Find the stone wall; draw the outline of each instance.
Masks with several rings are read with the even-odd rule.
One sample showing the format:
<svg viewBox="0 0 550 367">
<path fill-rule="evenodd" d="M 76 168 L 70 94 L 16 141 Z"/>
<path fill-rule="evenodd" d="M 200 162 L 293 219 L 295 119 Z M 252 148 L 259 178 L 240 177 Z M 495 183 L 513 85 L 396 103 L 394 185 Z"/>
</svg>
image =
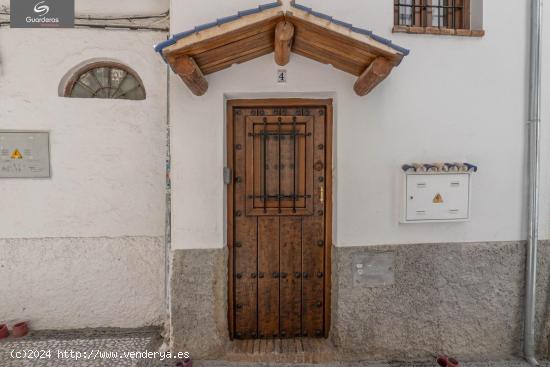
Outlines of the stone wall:
<svg viewBox="0 0 550 367">
<path fill-rule="evenodd" d="M 496 242 L 490 243 L 401 245 L 333 248 L 333 285 L 331 338 L 337 347 L 342 360 L 422 360 L 430 358 L 432 353 L 446 353 L 467 360 L 500 359 L 521 355 L 522 348 L 525 242 Z M 212 358 L 220 355 L 228 339 L 227 324 L 227 262 L 226 251 L 220 250 L 179 250 L 174 252 L 172 282 L 172 349 L 176 351 L 190 351 L 194 356 Z M 353 282 L 354 258 L 363 257 L 369 253 L 393 253 L 393 285 L 369 287 L 369 279 L 359 284 Z M 547 291 L 550 262 L 550 242 L 542 242 L 539 251 L 537 306 L 537 339 L 539 356 L 546 356 L 548 328 Z"/>
<path fill-rule="evenodd" d="M 333 293 L 333 312 L 332 337 L 344 356 L 352 358 L 412 360 L 429 358 L 430 353 L 444 352 L 464 359 L 504 358 L 521 355 L 522 345 L 525 265 L 525 242 L 501 242 L 497 243 L 440 244 L 334 248 Z M 353 286 L 353 257 L 375 252 L 393 252 L 395 257 L 394 284 L 380 287 Z M 550 258 L 550 245 L 544 241 L 539 252 L 538 288 L 537 299 L 537 336 L 539 354 L 546 355 L 548 329 L 546 325 L 547 311 L 548 262 Z"/>
<path fill-rule="evenodd" d="M 171 283 L 171 350 L 177 352 L 189 351 L 194 358 L 216 358 L 223 352 L 225 344 L 229 339 L 227 317 L 227 268 L 228 262 L 225 249 L 215 249 L 213 250 L 177 250 L 173 252 Z"/>
</svg>

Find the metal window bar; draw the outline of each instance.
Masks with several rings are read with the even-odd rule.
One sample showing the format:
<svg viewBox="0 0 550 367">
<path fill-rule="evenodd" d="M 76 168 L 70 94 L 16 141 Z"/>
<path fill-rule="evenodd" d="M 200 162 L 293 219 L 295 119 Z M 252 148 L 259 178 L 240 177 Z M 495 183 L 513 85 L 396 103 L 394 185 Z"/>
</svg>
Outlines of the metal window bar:
<svg viewBox="0 0 550 367">
<path fill-rule="evenodd" d="M 278 131 L 277 129 L 278 134 L 277 138 L 278 142 L 278 213 L 281 213 L 281 169 L 281 139 L 282 141 L 281 130 L 282 125 L 281 122 L 281 117 L 278 117 Z"/>
<path fill-rule="evenodd" d="M 267 142 L 268 136 L 267 134 L 262 136 L 263 146 L 263 210 L 265 214 L 267 211 L 267 179 L 266 175 L 267 163 Z M 267 118 L 263 119 L 264 132 L 267 132 Z"/>
<path fill-rule="evenodd" d="M 257 133 L 249 133 L 248 135 L 253 137 L 260 136 L 263 157 L 262 161 L 263 192 L 259 195 L 249 195 L 248 199 L 260 199 L 263 203 L 263 211 L 267 213 L 267 200 L 278 200 L 278 212 L 282 213 L 281 200 L 293 200 L 292 210 L 296 213 L 296 201 L 299 199 L 310 199 L 312 196 L 308 194 L 301 195 L 297 193 L 297 142 L 298 136 L 311 137 L 311 132 L 305 133 L 298 132 L 296 122 L 296 118 L 293 118 L 293 127 L 292 131 L 286 132 L 282 131 L 282 120 L 279 118 L 277 131 L 267 131 L 267 118 L 263 118 L 263 130 Z M 289 195 L 285 195 L 281 193 L 281 142 L 284 136 L 289 136 L 293 141 L 293 193 Z M 267 141 L 271 135 L 278 143 L 278 193 L 274 195 L 267 194 Z"/>
<path fill-rule="evenodd" d="M 398 0 L 395 4 L 397 15 L 397 25 L 412 26 L 418 27 L 435 26 L 433 18 L 437 17 L 437 28 L 444 28 L 461 29 L 463 24 L 465 24 L 463 17 L 466 16 L 463 2 L 468 0 L 459 1 L 453 0 L 424 0 L 420 1 L 416 0 Z M 432 13 L 432 19 L 428 19 L 427 13 Z"/>
<path fill-rule="evenodd" d="M 296 117 L 293 117 L 292 128 L 292 133 L 291 138 L 293 141 L 293 195 L 293 205 L 292 209 L 294 214 L 296 211 L 296 194 L 297 193 L 296 180 L 297 168 L 296 163 L 297 165 L 296 158 L 296 142 L 297 138 L 296 121 Z"/>
</svg>

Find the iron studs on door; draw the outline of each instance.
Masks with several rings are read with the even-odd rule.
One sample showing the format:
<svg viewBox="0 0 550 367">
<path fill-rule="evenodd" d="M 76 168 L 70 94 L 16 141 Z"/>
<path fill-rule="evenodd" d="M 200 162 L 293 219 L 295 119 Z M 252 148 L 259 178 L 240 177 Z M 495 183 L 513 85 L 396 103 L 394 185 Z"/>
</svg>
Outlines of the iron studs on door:
<svg viewBox="0 0 550 367">
<path fill-rule="evenodd" d="M 326 297 L 326 280 L 330 279 L 330 272 L 326 271 L 327 254 L 332 245 L 325 240 L 327 219 L 322 218 L 331 211 L 330 196 L 331 159 L 331 145 L 328 136 L 328 121 L 322 115 L 322 107 L 293 107 L 284 112 L 282 107 L 277 106 L 272 108 L 258 107 L 243 109 L 240 116 L 234 120 L 233 132 L 228 131 L 229 155 L 233 160 L 233 172 L 228 191 L 233 196 L 228 221 L 233 227 L 229 238 L 232 273 L 228 281 L 231 290 L 230 333 L 237 339 L 291 338 L 323 336 L 328 330 L 325 319 L 331 304 Z M 330 110 L 323 110 L 326 116 Z"/>
</svg>

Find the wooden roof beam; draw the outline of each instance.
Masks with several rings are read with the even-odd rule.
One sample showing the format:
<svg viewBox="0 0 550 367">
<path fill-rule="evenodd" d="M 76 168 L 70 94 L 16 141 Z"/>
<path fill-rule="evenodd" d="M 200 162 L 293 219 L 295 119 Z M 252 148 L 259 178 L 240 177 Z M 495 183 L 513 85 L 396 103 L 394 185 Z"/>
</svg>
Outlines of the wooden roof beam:
<svg viewBox="0 0 550 367">
<path fill-rule="evenodd" d="M 188 56 L 183 55 L 176 58 L 172 64 L 172 68 L 175 73 L 178 74 L 183 81 L 191 91 L 194 95 L 201 96 L 205 94 L 208 88 L 208 83 L 203 74 L 201 70 L 193 58 Z"/>
<path fill-rule="evenodd" d="M 365 96 L 370 92 L 379 84 L 388 77 L 392 70 L 394 66 L 390 61 L 383 57 L 379 56 L 372 62 L 358 78 L 354 86 L 354 90 L 358 96 Z"/>
<path fill-rule="evenodd" d="M 274 53 L 275 57 L 275 61 L 278 65 L 283 66 L 289 62 L 290 56 L 294 35 L 294 26 L 290 21 L 283 20 L 277 24 L 275 31 L 275 36 L 274 45 L 275 51 Z"/>
</svg>

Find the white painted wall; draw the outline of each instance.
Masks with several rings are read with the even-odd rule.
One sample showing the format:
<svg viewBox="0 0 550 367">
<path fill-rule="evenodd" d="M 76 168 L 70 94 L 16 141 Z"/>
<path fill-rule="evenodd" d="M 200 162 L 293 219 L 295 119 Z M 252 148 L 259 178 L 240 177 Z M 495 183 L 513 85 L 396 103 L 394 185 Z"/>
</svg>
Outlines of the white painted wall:
<svg viewBox="0 0 550 367">
<path fill-rule="evenodd" d="M 483 25 L 488 34 L 482 38 L 469 38 L 400 34 L 391 34 L 394 8 L 385 0 L 347 0 L 343 2 L 303 0 L 301 3 L 392 39 L 398 44 L 411 49 L 411 53 L 383 84 L 367 97 L 357 97 L 352 91 L 355 77 L 293 54 L 287 68 L 289 81 L 285 86 L 274 82 L 277 66 L 269 55 L 208 76 L 209 90 L 205 96 L 194 97 L 177 77 L 172 76 L 171 103 L 173 170 L 173 246 L 177 248 L 220 248 L 225 243 L 224 224 L 225 187 L 222 182 L 222 169 L 225 163 L 225 136 L 224 103 L 226 97 L 275 96 L 282 97 L 332 95 L 335 101 L 335 243 L 339 246 L 408 243 L 517 240 L 525 238 L 525 135 L 527 79 L 527 22 L 528 2 L 508 1 L 485 1 Z M 416 161 L 466 161 L 478 164 L 480 169 L 473 179 L 472 221 L 466 223 L 405 225 L 398 223 L 398 209 L 401 198 L 396 194 L 401 164 Z M 257 1 L 190 0 L 185 2 L 172 1 L 172 32 L 176 33 L 208 21 L 257 5 Z M 548 194 L 550 174 L 545 168 L 543 184 L 544 198 L 541 212 L 542 238 L 550 237 Z M 550 141 L 550 130 L 544 126 L 544 142 Z M 547 167 L 549 149 L 545 148 L 545 161 Z"/>
<path fill-rule="evenodd" d="M 119 0 L 115 1 L 101 0 L 75 0 L 75 11 L 77 14 L 92 15 L 151 15 L 163 13 L 169 9 L 169 0 Z M 10 0 L 0 0 L 0 7 L 3 6 L 9 7 Z"/>
<path fill-rule="evenodd" d="M 1 28 L 0 33 L 0 56 L 2 61 L 0 72 L 0 120 L 2 129 L 34 129 L 51 131 L 52 180 L 0 180 L 0 194 L 3 203 L 0 212 L 0 238 L 37 237 L 158 236 L 164 233 L 164 185 L 166 70 L 165 65 L 152 51 L 152 45 L 166 37 L 163 33 L 155 32 L 105 31 L 84 29 L 59 30 L 13 29 Z M 141 101 L 60 98 L 57 93 L 58 84 L 67 71 L 84 60 L 98 57 L 114 58 L 129 65 L 140 75 L 145 85 L 147 98 Z"/>
<path fill-rule="evenodd" d="M 0 239 L 0 291 L 3 296 L 3 301 L 0 307 L 0 322 L 12 325 L 18 321 L 29 320 L 31 329 L 74 329 L 92 327 L 109 327 L 132 328 L 153 325 L 161 325 L 164 317 L 164 272 L 163 237 L 122 237 L 112 238 L 95 238 Z"/>
<path fill-rule="evenodd" d="M 0 310 L 0 322 L 27 318 L 35 329 L 57 329 L 91 327 L 137 327 L 161 323 L 164 315 L 164 256 L 166 92 L 166 66 L 152 50 L 152 46 L 166 37 L 166 33 L 141 31 L 82 29 L 18 29 L 0 28 L 0 129 L 37 130 L 50 130 L 52 179 L 0 179 L 0 294 L 4 295 Z M 144 82 L 147 98 L 141 101 L 61 98 L 57 95 L 58 84 L 67 71 L 84 60 L 101 57 L 116 59 L 132 67 Z"/>
</svg>

